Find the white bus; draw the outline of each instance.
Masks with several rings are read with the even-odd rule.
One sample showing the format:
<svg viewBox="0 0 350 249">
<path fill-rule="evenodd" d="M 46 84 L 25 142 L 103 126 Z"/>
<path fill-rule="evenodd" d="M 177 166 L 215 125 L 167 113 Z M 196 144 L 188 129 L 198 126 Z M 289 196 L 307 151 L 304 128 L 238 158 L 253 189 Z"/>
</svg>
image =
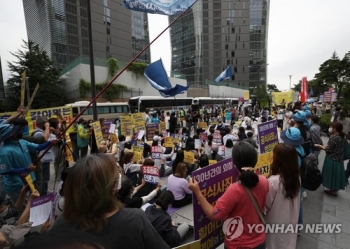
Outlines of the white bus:
<svg viewBox="0 0 350 249">
<path fill-rule="evenodd" d="M 120 116 L 128 115 L 129 111 L 129 107 L 127 102 L 106 102 L 104 103 L 97 103 L 97 110 L 98 116 L 99 118 L 103 118 L 111 120 L 116 118 Z M 74 114 L 79 114 L 89 103 L 89 101 L 80 101 L 73 103 L 65 105 L 67 106 L 71 106 Z M 93 109 L 92 105 L 82 114 L 84 115 L 80 116 L 88 120 L 93 119 Z"/>
<path fill-rule="evenodd" d="M 132 113 L 140 112 L 144 112 L 147 110 L 155 109 L 164 110 L 169 110 L 183 108 L 185 111 L 189 107 L 191 106 L 193 98 L 187 97 L 166 98 L 159 96 L 139 96 L 137 97 L 133 97 L 129 99 L 129 106 Z"/>
<path fill-rule="evenodd" d="M 221 98 L 203 97 L 196 97 L 195 99 L 194 97 L 192 104 L 194 105 L 198 105 L 202 107 L 202 106 L 211 105 L 223 105 L 226 101 L 226 103 L 230 102 L 233 106 L 234 105 L 238 104 L 238 98 Z"/>
</svg>

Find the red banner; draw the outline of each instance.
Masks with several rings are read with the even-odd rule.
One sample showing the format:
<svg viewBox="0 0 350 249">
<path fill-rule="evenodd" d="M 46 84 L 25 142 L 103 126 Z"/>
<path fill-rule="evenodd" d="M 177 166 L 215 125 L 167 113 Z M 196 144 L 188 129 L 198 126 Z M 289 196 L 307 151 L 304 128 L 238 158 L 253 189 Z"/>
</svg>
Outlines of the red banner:
<svg viewBox="0 0 350 249">
<path fill-rule="evenodd" d="M 303 77 L 302 79 L 301 88 L 300 99 L 302 103 L 303 101 L 303 103 L 307 101 L 308 97 L 308 86 L 307 77 Z"/>
</svg>

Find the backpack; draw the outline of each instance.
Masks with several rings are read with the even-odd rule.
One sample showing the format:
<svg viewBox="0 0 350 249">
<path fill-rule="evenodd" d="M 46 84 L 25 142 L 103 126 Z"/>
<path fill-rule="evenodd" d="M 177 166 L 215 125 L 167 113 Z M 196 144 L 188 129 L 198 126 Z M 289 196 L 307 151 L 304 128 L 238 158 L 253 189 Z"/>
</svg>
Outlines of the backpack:
<svg viewBox="0 0 350 249">
<path fill-rule="evenodd" d="M 317 156 L 311 153 L 307 156 L 303 156 L 298 152 L 299 157 L 302 159 L 302 164 L 300 168 L 301 182 L 302 187 L 308 190 L 313 191 L 317 190 L 322 183 L 322 175 L 319 169 L 318 168 L 318 161 Z"/>
</svg>

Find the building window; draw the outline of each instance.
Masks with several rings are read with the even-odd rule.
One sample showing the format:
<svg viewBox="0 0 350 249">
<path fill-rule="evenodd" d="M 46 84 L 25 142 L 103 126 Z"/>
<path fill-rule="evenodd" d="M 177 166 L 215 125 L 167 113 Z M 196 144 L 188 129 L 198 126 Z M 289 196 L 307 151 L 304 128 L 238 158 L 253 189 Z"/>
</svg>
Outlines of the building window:
<svg viewBox="0 0 350 249">
<path fill-rule="evenodd" d="M 106 52 L 110 52 L 110 47 L 108 46 L 106 46 Z"/>
<path fill-rule="evenodd" d="M 225 49 L 228 49 L 228 44 L 226 42 L 225 47 Z"/>
<path fill-rule="evenodd" d="M 232 33 L 235 33 L 235 27 L 232 27 L 231 30 Z"/>
<path fill-rule="evenodd" d="M 241 3 L 243 4 L 243 9 L 245 9 L 245 2 Z"/>
<path fill-rule="evenodd" d="M 227 25 L 230 25 L 230 19 L 227 19 Z"/>
<path fill-rule="evenodd" d="M 104 0 L 104 6 L 106 6 L 107 8 L 108 4 L 108 0 Z"/>
<path fill-rule="evenodd" d="M 106 33 L 109 34 L 110 34 L 110 27 L 108 25 L 106 28 Z"/>
<path fill-rule="evenodd" d="M 227 65 L 230 65 L 230 60 L 227 60 Z"/>
<path fill-rule="evenodd" d="M 231 79 L 234 81 L 235 79 L 235 75 L 233 74 Z"/>
<path fill-rule="evenodd" d="M 235 52 L 233 50 L 231 53 L 232 58 L 233 57 L 235 57 Z"/>
<path fill-rule="evenodd" d="M 237 67 L 234 67 L 234 72 L 237 73 Z"/>
</svg>

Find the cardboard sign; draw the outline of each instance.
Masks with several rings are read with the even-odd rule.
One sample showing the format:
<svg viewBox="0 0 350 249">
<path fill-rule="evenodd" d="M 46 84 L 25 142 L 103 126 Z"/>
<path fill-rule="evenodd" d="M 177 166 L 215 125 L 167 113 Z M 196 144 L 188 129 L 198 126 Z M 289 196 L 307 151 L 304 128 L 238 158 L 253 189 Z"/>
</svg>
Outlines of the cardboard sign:
<svg viewBox="0 0 350 249">
<path fill-rule="evenodd" d="M 144 153 L 136 151 L 134 153 L 134 162 L 136 163 L 140 163 L 138 162 L 142 161 L 142 154 Z"/>
<path fill-rule="evenodd" d="M 161 131 L 165 130 L 166 132 L 166 126 L 165 122 L 160 122 L 162 123 L 159 123 L 158 127 L 159 125 L 159 131 Z"/>
<path fill-rule="evenodd" d="M 194 162 L 194 153 L 192 152 L 184 151 L 184 162 L 189 164 L 193 164 Z"/>
<path fill-rule="evenodd" d="M 222 143 L 222 136 L 220 135 L 220 131 L 215 131 L 213 134 L 213 143 L 220 144 Z"/>
<path fill-rule="evenodd" d="M 95 138 L 97 146 L 98 148 L 100 145 L 100 144 L 104 139 L 103 140 L 103 135 L 101 129 L 100 122 L 98 121 L 93 122 L 92 124 L 94 131 Z"/>
<path fill-rule="evenodd" d="M 232 183 L 237 181 L 238 175 L 238 170 L 232 163 L 232 159 L 226 159 L 217 163 L 192 172 L 192 176 L 197 180 L 201 191 L 205 198 L 213 205 L 223 194 L 230 185 Z M 223 243 L 225 236 L 222 229 L 222 225 L 225 221 L 210 221 L 205 214 L 202 208 L 199 204 L 198 200 L 195 194 L 193 194 L 193 210 L 194 232 L 195 240 L 201 239 L 200 248 L 216 248 Z"/>
<path fill-rule="evenodd" d="M 146 133 L 147 141 L 152 141 L 156 131 L 158 130 L 158 125 L 156 124 L 147 124 L 146 129 Z"/>
<path fill-rule="evenodd" d="M 278 144 L 278 135 L 277 124 L 276 120 L 270 120 L 272 121 L 265 122 L 258 125 L 258 130 L 260 153 L 262 154 L 273 151 L 274 147 Z"/>
<path fill-rule="evenodd" d="M 132 124 L 135 125 L 138 123 L 142 122 L 144 126 L 145 123 L 143 117 L 143 113 L 133 113 L 132 116 Z"/>
<path fill-rule="evenodd" d="M 134 125 L 135 132 L 142 130 L 145 130 L 145 125 L 144 121 L 139 121 L 141 122 L 135 122 Z"/>
<path fill-rule="evenodd" d="M 256 165 L 254 169 L 256 174 L 266 176 L 264 177 L 269 177 L 270 173 L 270 166 L 273 160 L 273 152 L 268 152 L 270 153 L 261 154 L 258 156 L 258 160 Z"/>
<path fill-rule="evenodd" d="M 171 137 L 164 137 L 164 142 L 163 146 L 166 147 L 173 147 L 174 146 L 173 142 L 173 138 Z"/>
<path fill-rule="evenodd" d="M 207 123 L 205 122 L 198 122 L 198 126 L 203 129 L 206 130 L 208 127 Z"/>
<path fill-rule="evenodd" d="M 195 241 L 182 245 L 178 247 L 172 249 L 201 249 L 201 244 L 200 240 L 196 240 L 198 241 Z M 209 248 L 211 247 L 207 247 L 205 248 Z"/>
<path fill-rule="evenodd" d="M 160 175 L 158 167 L 152 166 L 142 166 L 141 169 L 146 183 L 154 184 L 158 184 L 158 183 L 160 179 Z"/>
<path fill-rule="evenodd" d="M 121 133 L 126 136 L 131 136 L 132 132 L 132 117 L 130 116 L 122 116 L 120 117 L 121 127 Z"/>
<path fill-rule="evenodd" d="M 25 178 L 32 192 L 35 192 L 36 190 L 34 185 L 33 182 L 32 178 L 30 174 L 28 174 Z"/>
<path fill-rule="evenodd" d="M 65 133 L 66 143 L 65 149 L 66 153 L 66 160 L 69 162 L 73 162 L 74 160 L 72 153 L 73 152 L 73 148 L 71 140 L 69 133 Z"/>
<path fill-rule="evenodd" d="M 215 160 L 209 160 L 209 165 L 211 165 L 217 163 L 217 161 Z"/>
<path fill-rule="evenodd" d="M 54 199 L 54 197 L 53 193 L 51 193 L 45 196 L 41 197 L 40 197 L 31 201 L 30 216 L 29 222 L 33 222 L 32 227 L 34 227 L 42 224 L 49 219 L 52 213 L 52 203 Z"/>
<path fill-rule="evenodd" d="M 200 139 L 196 139 L 194 140 L 195 144 L 195 149 L 201 148 L 201 140 Z"/>
<path fill-rule="evenodd" d="M 179 142 L 180 142 L 178 137 L 174 137 L 173 139 L 172 137 L 173 144 L 179 144 Z"/>
</svg>

